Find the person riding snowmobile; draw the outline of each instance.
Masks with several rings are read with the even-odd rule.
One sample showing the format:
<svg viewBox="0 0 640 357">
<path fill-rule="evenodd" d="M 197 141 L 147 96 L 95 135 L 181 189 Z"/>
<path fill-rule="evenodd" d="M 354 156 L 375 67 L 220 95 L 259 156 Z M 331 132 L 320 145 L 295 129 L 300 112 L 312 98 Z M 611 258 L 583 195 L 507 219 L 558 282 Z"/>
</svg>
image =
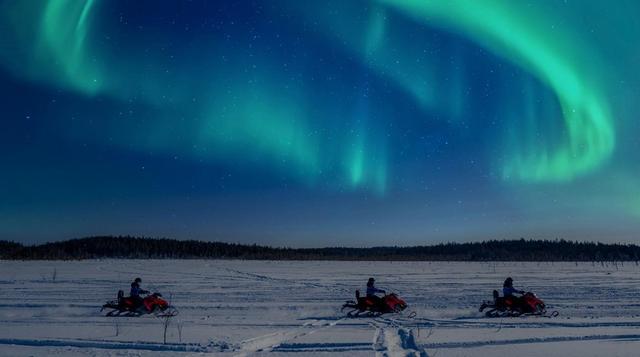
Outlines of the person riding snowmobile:
<svg viewBox="0 0 640 357">
<path fill-rule="evenodd" d="M 525 291 L 516 289 L 513 286 L 513 279 L 509 276 L 505 281 L 503 285 L 503 293 L 505 301 L 509 301 L 514 308 L 519 308 L 523 305 L 523 300 L 521 296 L 517 296 L 513 294 L 521 294 L 521 295 L 525 293 Z"/>
<path fill-rule="evenodd" d="M 366 296 L 369 299 L 377 305 L 383 305 L 383 299 L 376 295 L 377 293 L 386 294 L 384 290 L 376 288 L 374 285 L 375 283 L 375 279 L 373 278 L 369 278 L 367 283 Z"/>
<path fill-rule="evenodd" d="M 513 287 L 513 280 L 510 276 L 504 281 L 503 288 L 503 294 L 505 298 L 508 297 L 515 297 L 513 294 L 515 293 L 522 294 L 526 293 L 522 290 L 518 290 Z"/>
<path fill-rule="evenodd" d="M 137 277 L 131 284 L 130 297 L 135 302 L 136 306 L 141 306 L 143 302 L 143 298 L 139 295 L 142 294 L 149 294 L 149 291 L 145 290 L 140 287 L 140 283 L 142 282 L 141 278 Z"/>
</svg>

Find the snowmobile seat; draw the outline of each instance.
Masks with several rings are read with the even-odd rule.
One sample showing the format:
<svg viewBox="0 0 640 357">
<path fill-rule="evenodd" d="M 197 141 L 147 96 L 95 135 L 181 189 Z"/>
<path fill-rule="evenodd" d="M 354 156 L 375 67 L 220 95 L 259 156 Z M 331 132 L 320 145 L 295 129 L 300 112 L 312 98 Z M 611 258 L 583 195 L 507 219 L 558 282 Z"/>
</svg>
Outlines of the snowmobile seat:
<svg viewBox="0 0 640 357">
<path fill-rule="evenodd" d="M 502 297 L 500 296 L 498 291 L 497 290 L 493 290 L 494 305 L 498 310 L 503 311 L 512 306 L 513 302 L 511 298 L 507 297 Z"/>
<path fill-rule="evenodd" d="M 357 306 L 362 310 L 363 310 L 373 305 L 371 301 L 366 297 L 362 297 L 359 290 L 356 290 L 355 293 Z"/>
<path fill-rule="evenodd" d="M 356 304 L 358 309 L 362 311 L 367 310 L 377 309 L 381 308 L 383 304 L 381 299 L 377 299 L 366 296 L 361 296 L 360 291 L 356 290 L 355 294 L 356 298 Z"/>
<path fill-rule="evenodd" d="M 134 309 L 136 306 L 134 299 L 127 297 L 124 296 L 124 292 L 123 290 L 119 290 L 117 294 L 117 298 L 118 306 L 119 306 L 123 309 Z"/>
</svg>

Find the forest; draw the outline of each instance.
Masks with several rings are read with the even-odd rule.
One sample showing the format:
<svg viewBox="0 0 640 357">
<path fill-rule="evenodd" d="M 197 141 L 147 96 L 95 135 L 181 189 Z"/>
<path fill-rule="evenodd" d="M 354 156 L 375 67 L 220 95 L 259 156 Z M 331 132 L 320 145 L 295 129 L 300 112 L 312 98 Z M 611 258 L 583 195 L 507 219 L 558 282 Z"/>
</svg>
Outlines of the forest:
<svg viewBox="0 0 640 357">
<path fill-rule="evenodd" d="M 275 247 L 215 242 L 122 236 L 97 236 L 33 245 L 26 245 L 9 241 L 0 241 L 0 259 L 11 260 L 76 260 L 109 258 L 132 259 L 235 259 L 258 260 L 362 260 L 385 261 L 595 261 L 638 261 L 640 256 L 640 246 L 629 244 L 618 244 L 556 240 L 489 240 L 480 242 L 452 243 L 419 246 L 351 247 L 304 248 Z"/>
</svg>

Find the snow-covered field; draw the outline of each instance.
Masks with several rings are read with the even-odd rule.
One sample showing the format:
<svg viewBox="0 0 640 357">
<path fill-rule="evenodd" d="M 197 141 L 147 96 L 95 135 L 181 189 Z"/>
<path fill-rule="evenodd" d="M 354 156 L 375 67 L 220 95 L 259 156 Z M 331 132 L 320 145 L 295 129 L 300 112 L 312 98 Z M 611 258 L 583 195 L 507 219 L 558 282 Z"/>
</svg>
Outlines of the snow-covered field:
<svg viewBox="0 0 640 357">
<path fill-rule="evenodd" d="M 174 356 L 201 355 L 316 356 L 505 356 L 640 356 L 640 267 L 633 263 L 610 265 L 576 263 L 308 262 L 173 260 L 101 260 L 74 262 L 20 262 L 0 261 L 0 355 L 5 356 Z M 180 315 L 171 320 L 167 330 L 167 343 L 163 344 L 163 322 L 152 316 L 111 318 L 100 315 L 100 304 L 114 298 L 118 289 L 127 290 L 130 281 L 138 275 L 143 279 L 143 288 L 161 292 L 179 309 Z M 552 309 L 561 312 L 557 318 L 540 317 L 493 319 L 484 318 L 477 310 L 482 300 L 489 299 L 492 289 L 499 288 L 506 275 L 514 277 L 516 287 L 537 292 Z M 362 288 L 369 276 L 375 276 L 380 288 L 396 292 L 409 303 L 408 311 L 416 311 L 415 319 L 397 315 L 374 318 L 347 318 L 339 311 L 343 301 L 353 298 L 354 288 Z"/>
</svg>

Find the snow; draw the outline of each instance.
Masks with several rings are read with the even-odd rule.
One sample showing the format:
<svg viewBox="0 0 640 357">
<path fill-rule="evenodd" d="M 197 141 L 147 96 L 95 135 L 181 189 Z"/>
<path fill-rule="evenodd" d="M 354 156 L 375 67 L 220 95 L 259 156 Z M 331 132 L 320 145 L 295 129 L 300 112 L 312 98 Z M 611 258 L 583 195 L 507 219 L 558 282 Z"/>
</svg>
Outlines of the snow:
<svg viewBox="0 0 640 357">
<path fill-rule="evenodd" d="M 0 356 L 295 356 L 489 356 L 513 354 L 520 356 L 637 356 L 640 348 L 640 268 L 637 264 L 547 263 L 368 262 L 299 262 L 188 260 L 96 260 L 63 262 L 34 262 L 0 261 Z M 163 320 L 152 316 L 109 318 L 100 313 L 100 306 L 107 300 L 113 300 L 118 289 L 127 290 L 130 281 L 141 276 L 143 288 L 161 292 L 181 313 L 171 319 L 167 331 L 167 343 L 163 343 Z M 547 303 L 549 310 L 561 313 L 558 317 L 486 318 L 477 310 L 481 302 L 491 298 L 491 290 L 500 288 L 505 276 L 513 276 L 516 287 L 535 292 Z M 356 288 L 363 289 L 369 276 L 375 276 L 378 287 L 395 292 L 407 301 L 409 308 L 404 314 L 369 318 L 347 318 L 340 310 L 341 303 L 352 298 Z M 416 318 L 409 318 L 408 312 L 416 312 Z"/>
</svg>

